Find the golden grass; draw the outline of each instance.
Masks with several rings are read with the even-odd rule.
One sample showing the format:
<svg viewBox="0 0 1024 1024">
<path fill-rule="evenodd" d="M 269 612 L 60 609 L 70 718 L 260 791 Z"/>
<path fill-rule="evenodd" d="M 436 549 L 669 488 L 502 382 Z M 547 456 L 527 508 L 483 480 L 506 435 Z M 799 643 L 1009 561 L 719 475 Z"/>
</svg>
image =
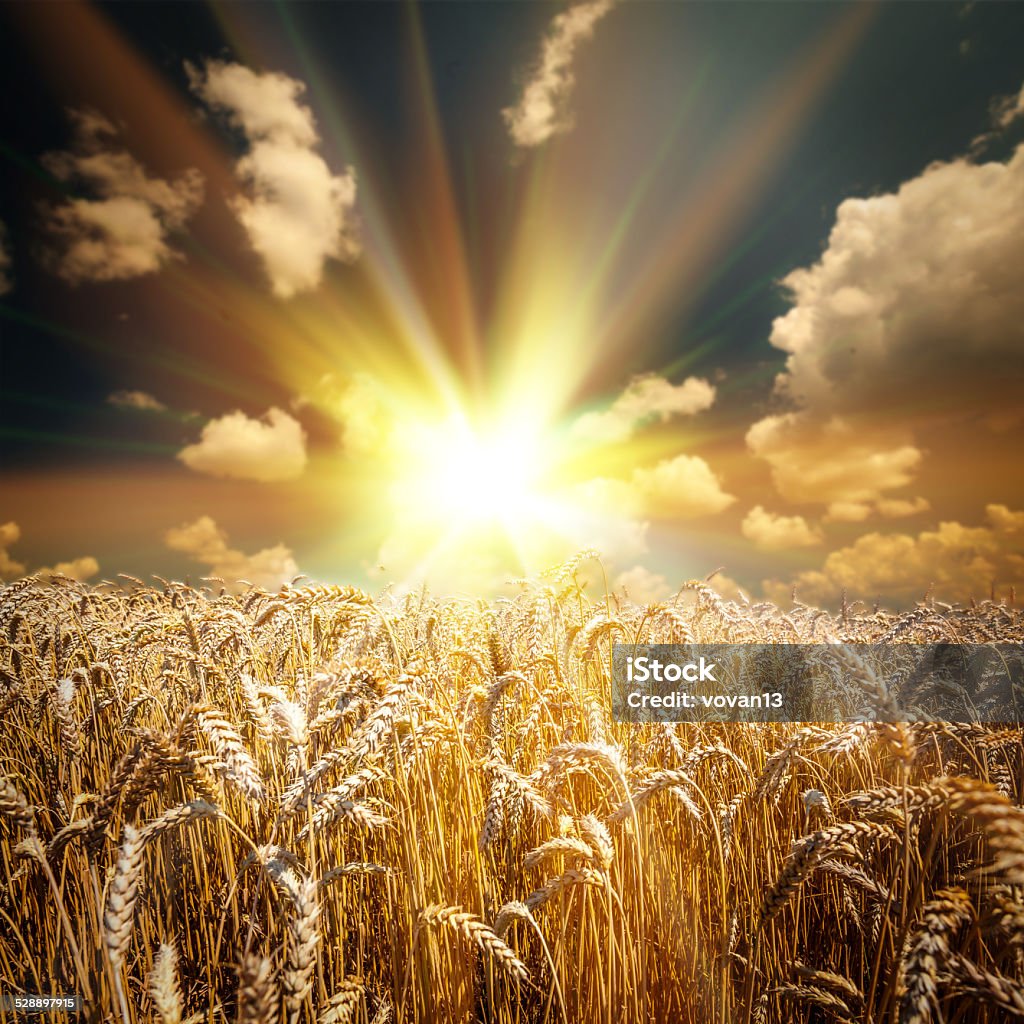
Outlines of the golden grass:
<svg viewBox="0 0 1024 1024">
<path fill-rule="evenodd" d="M 688 586 L 693 601 L 646 607 L 587 598 L 570 565 L 509 601 L 469 603 L 414 596 L 384 605 L 351 588 L 313 586 L 232 596 L 179 584 L 85 587 L 66 580 L 29 580 L 0 589 L 0 990 L 82 994 L 88 1021 L 480 1021 L 496 1022 L 997 1021 L 1024 1014 L 1024 743 L 1020 729 L 977 724 L 627 725 L 610 720 L 609 662 L 614 641 L 1020 641 L 1024 628 L 1019 612 L 987 602 L 977 608 L 923 607 L 908 615 L 725 604 L 703 583 Z M 853 658 L 869 698 L 884 711 L 892 696 Z"/>
</svg>

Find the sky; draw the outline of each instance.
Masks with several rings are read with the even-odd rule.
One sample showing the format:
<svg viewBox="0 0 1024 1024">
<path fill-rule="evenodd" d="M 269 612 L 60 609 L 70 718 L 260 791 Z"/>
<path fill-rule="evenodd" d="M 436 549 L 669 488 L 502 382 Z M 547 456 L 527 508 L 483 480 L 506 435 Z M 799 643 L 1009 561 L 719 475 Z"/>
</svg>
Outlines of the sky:
<svg viewBox="0 0 1024 1024">
<path fill-rule="evenodd" d="M 609 584 L 640 602 L 666 599 L 685 579 L 713 577 L 725 595 L 832 606 L 846 597 L 904 608 L 927 596 L 955 602 L 1024 590 L 1024 3 L 898 2 L 385 2 L 368 3 L 0 4 L 0 86 L 9 101 L 0 116 L 0 580 L 53 571 L 93 583 L 122 574 L 277 586 L 296 577 L 402 590 L 425 582 L 437 593 L 492 594 L 583 551 L 598 551 Z"/>
</svg>

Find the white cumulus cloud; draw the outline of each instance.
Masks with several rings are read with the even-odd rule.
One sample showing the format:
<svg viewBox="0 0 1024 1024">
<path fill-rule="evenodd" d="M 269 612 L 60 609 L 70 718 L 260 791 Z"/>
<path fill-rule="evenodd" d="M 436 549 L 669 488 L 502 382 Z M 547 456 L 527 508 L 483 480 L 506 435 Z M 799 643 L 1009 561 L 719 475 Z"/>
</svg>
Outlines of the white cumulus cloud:
<svg viewBox="0 0 1024 1024">
<path fill-rule="evenodd" d="M 664 601 L 671 593 L 671 588 L 665 576 L 651 571 L 642 565 L 638 564 L 618 574 L 615 580 L 615 587 L 623 591 L 630 600 L 637 604 L 644 605 Z"/>
<path fill-rule="evenodd" d="M 918 423 L 957 425 L 957 439 L 963 448 L 976 430 L 980 438 L 1003 413 L 1018 409 L 1024 381 L 1024 292 L 1020 269 L 1024 264 L 1024 147 L 1020 146 L 1007 162 L 976 163 L 966 158 L 932 165 L 892 193 L 841 202 L 823 256 L 812 266 L 795 270 L 782 280 L 792 299 L 792 309 L 774 322 L 770 343 L 787 354 L 785 370 L 776 379 L 776 393 L 790 409 L 765 417 L 752 426 L 746 438 L 751 452 L 769 463 L 778 492 L 791 500 L 846 504 L 873 503 L 913 480 L 924 454 L 918 439 Z"/>
<path fill-rule="evenodd" d="M 831 502 L 827 508 L 824 518 L 825 522 L 863 522 L 872 515 L 872 506 L 866 503 L 850 501 Z"/>
<path fill-rule="evenodd" d="M 386 391 L 376 379 L 365 373 L 359 372 L 343 379 L 332 373 L 324 374 L 309 391 L 296 397 L 291 404 L 293 409 L 299 410 L 311 404 L 329 414 L 337 423 L 340 430 L 340 439 L 346 454 L 353 457 L 380 457 L 385 450 L 390 448 L 396 431 L 396 424 L 386 402 Z"/>
<path fill-rule="evenodd" d="M 706 461 L 698 456 L 682 454 L 647 467 L 636 467 L 626 480 L 597 477 L 574 486 L 570 495 L 574 503 L 604 521 L 631 524 L 633 535 L 642 537 L 647 526 L 645 519 L 689 519 L 719 513 L 734 503 L 737 499 L 724 491 L 721 482 Z M 607 549 L 594 543 L 602 551 Z"/>
<path fill-rule="evenodd" d="M 993 105 L 993 115 L 996 125 L 1003 130 L 1008 127 L 1019 118 L 1024 117 L 1024 85 L 1017 94 L 999 98 Z"/>
<path fill-rule="evenodd" d="M 305 433 L 297 420 L 283 410 L 273 407 L 260 419 L 254 419 L 237 410 L 205 423 L 198 442 L 179 451 L 177 458 L 194 471 L 213 476 L 268 482 L 291 480 L 302 474 L 307 461 Z"/>
<path fill-rule="evenodd" d="M 83 582 L 88 580 L 99 573 L 99 563 L 93 556 L 83 556 L 68 561 L 56 563 L 53 567 L 46 567 L 35 570 L 40 576 L 56 575 L 63 576 Z"/>
<path fill-rule="evenodd" d="M 168 548 L 185 554 L 192 560 L 207 567 L 208 574 L 222 578 L 228 585 L 244 579 L 268 590 L 274 590 L 298 575 L 298 569 L 291 550 L 282 543 L 248 555 L 229 546 L 227 533 L 208 515 L 203 515 L 192 522 L 167 530 L 163 538 Z"/>
<path fill-rule="evenodd" d="M 870 532 L 859 537 L 853 544 L 829 553 L 820 569 L 801 572 L 790 582 L 764 581 L 766 596 L 785 603 L 795 583 L 798 599 L 811 604 L 837 604 L 844 588 L 850 598 L 869 600 L 879 596 L 885 601 L 905 604 L 923 598 L 927 588 L 933 586 L 932 594 L 944 600 L 964 600 L 987 597 L 993 582 L 998 588 L 1024 584 L 1024 512 L 1011 510 L 1007 506 L 993 504 L 986 507 L 988 525 L 968 526 L 955 521 L 940 522 L 937 528 L 915 534 Z"/>
<path fill-rule="evenodd" d="M 13 521 L 0 524 L 0 579 L 9 581 L 24 576 L 26 572 L 26 565 L 10 557 L 8 549 L 19 541 L 21 537 L 20 525 Z M 35 574 L 46 576 L 57 574 L 84 581 L 97 574 L 99 570 L 99 565 L 96 559 L 91 556 L 84 556 L 58 563 L 52 567 L 40 567 L 35 570 Z"/>
<path fill-rule="evenodd" d="M 877 508 L 880 515 L 884 518 L 906 518 L 923 513 L 931 508 L 930 502 L 921 496 L 911 499 L 882 499 L 877 502 Z"/>
<path fill-rule="evenodd" d="M 821 533 L 809 525 L 803 516 L 797 515 L 789 516 L 781 515 L 768 511 L 761 505 L 756 505 L 748 512 L 741 525 L 742 534 L 760 549 L 768 551 L 777 551 L 817 545 L 823 541 Z"/>
<path fill-rule="evenodd" d="M 982 153 L 992 143 L 999 140 L 1020 118 L 1024 117 L 1024 85 L 1019 92 L 996 97 L 990 104 L 990 127 L 972 140 L 970 147 L 972 154 Z"/>
<path fill-rule="evenodd" d="M 884 491 L 901 487 L 912 481 L 923 454 L 903 433 L 857 427 L 852 421 L 836 417 L 820 420 L 809 413 L 786 413 L 763 418 L 749 429 L 746 438 L 751 453 L 769 461 L 775 486 L 784 497 L 797 502 L 816 502 L 848 506 L 876 500 Z"/>
<path fill-rule="evenodd" d="M 591 36 L 597 23 L 613 6 L 615 0 L 588 0 L 572 6 L 555 17 L 543 43 L 539 61 L 526 82 L 517 105 L 502 110 L 502 114 L 513 141 L 519 147 L 537 147 L 552 136 L 569 130 L 573 124 L 567 105 L 575 80 L 572 65 L 578 46 Z"/>
<path fill-rule="evenodd" d="M 641 427 L 655 421 L 663 422 L 675 416 L 694 415 L 711 407 L 715 399 L 716 389 L 706 380 L 692 376 L 676 386 L 656 374 L 636 376 L 606 411 L 585 413 L 572 425 L 573 436 L 600 443 L 612 443 L 627 440 Z"/>
<path fill-rule="evenodd" d="M 615 586 L 624 592 L 631 601 L 641 605 L 663 602 L 673 594 L 675 588 L 663 574 L 653 572 L 640 563 L 619 573 L 615 579 Z M 738 582 L 719 570 L 707 581 L 709 587 L 727 601 L 746 602 L 745 592 Z M 674 599 L 674 603 L 685 606 L 695 604 L 695 596 L 692 591 L 684 591 L 681 595 Z"/>
<path fill-rule="evenodd" d="M 641 467 L 634 470 L 630 484 L 640 499 L 647 514 L 657 518 L 692 518 L 719 513 L 735 502 L 736 498 L 724 491 L 718 478 L 702 457 L 683 454 L 660 462 L 650 468 Z"/>
<path fill-rule="evenodd" d="M 996 530 L 1006 534 L 1010 534 L 1019 532 L 1024 533 L 1024 511 L 1018 511 L 1010 510 L 1005 504 L 988 504 L 986 508 L 986 515 L 989 521 Z"/>
<path fill-rule="evenodd" d="M 911 499 L 903 498 L 880 498 L 872 504 L 859 501 L 838 501 L 830 503 L 823 518 L 824 522 L 862 522 L 872 517 L 876 513 L 886 519 L 907 518 L 928 511 L 931 507 L 930 502 L 923 497 L 919 496 Z"/>
<path fill-rule="evenodd" d="M 748 590 L 734 579 L 723 572 L 717 572 L 708 580 L 708 585 L 725 600 L 743 604 L 748 603 Z"/>
<path fill-rule="evenodd" d="M 249 151 L 237 162 L 236 173 L 248 193 L 231 201 L 232 210 L 246 232 L 251 246 L 261 259 L 275 295 L 284 299 L 319 287 L 327 259 L 352 260 L 360 253 L 353 227 L 357 180 L 352 166 L 336 176 L 316 150 L 320 140 L 311 110 L 299 101 L 306 85 L 280 72 L 257 72 L 240 64 L 210 60 L 201 67 L 185 64 L 193 91 L 212 109 L 223 113 L 245 137 Z"/>
<path fill-rule="evenodd" d="M 45 154 L 42 162 L 54 176 L 87 196 L 77 196 L 44 209 L 44 229 L 49 237 L 43 261 L 54 272 L 72 284 L 130 279 L 155 272 L 180 255 L 168 242 L 169 235 L 183 228 L 203 201 L 203 177 L 191 167 L 172 180 L 152 177 L 131 154 L 115 145 L 117 130 L 110 121 L 93 111 L 71 111 L 76 136 L 71 150 Z"/>
</svg>

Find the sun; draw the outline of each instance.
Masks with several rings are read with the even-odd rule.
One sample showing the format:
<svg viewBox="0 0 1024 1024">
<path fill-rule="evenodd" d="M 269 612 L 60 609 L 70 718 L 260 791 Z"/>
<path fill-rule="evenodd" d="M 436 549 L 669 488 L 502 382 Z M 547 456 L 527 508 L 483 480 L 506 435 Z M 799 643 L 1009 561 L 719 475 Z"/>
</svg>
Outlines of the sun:
<svg viewBox="0 0 1024 1024">
<path fill-rule="evenodd" d="M 602 508 L 593 488 L 581 487 L 581 480 L 590 479 L 598 466 L 561 422 L 545 418 L 537 404 L 524 400 L 495 403 L 492 418 L 477 418 L 453 401 L 444 410 L 407 408 L 388 434 L 389 441 L 378 449 L 373 472 L 388 500 L 377 507 L 380 527 L 379 563 L 403 582 L 429 581 L 432 586 L 471 592 L 540 572 L 581 550 L 601 547 L 601 540 L 618 521 L 619 513 Z"/>
<path fill-rule="evenodd" d="M 547 464 L 543 445 L 526 424 L 508 424 L 495 428 L 476 430 L 464 418 L 453 418 L 439 425 L 420 425 L 412 442 L 405 478 L 398 483 L 402 495 L 417 502 L 416 515 L 462 529 L 501 527 L 511 533 L 528 528 L 543 506 L 542 482 Z"/>
</svg>

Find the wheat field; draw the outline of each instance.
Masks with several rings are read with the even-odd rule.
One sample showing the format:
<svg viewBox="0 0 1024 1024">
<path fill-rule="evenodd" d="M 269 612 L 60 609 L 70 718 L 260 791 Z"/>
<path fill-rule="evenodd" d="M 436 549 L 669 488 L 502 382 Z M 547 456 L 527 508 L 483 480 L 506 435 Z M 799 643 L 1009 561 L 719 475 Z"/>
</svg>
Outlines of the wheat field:
<svg viewBox="0 0 1024 1024">
<path fill-rule="evenodd" d="M 641 606 L 585 592 L 571 563 L 501 600 L 376 599 L 352 588 L 297 585 L 274 593 L 123 580 L 93 588 L 65 579 L 26 579 L 0 590 L 0 992 L 79 993 L 83 1020 L 100 1021 L 538 1022 L 996 1021 L 1024 1017 L 1024 744 L 1020 728 L 978 724 L 622 724 L 611 721 L 609 666 L 613 642 L 1020 641 L 1024 636 L 1022 613 L 991 601 L 967 608 L 928 603 L 900 616 L 853 605 L 834 615 L 808 607 L 726 603 L 705 583 L 692 581 L 668 604 Z"/>
</svg>

